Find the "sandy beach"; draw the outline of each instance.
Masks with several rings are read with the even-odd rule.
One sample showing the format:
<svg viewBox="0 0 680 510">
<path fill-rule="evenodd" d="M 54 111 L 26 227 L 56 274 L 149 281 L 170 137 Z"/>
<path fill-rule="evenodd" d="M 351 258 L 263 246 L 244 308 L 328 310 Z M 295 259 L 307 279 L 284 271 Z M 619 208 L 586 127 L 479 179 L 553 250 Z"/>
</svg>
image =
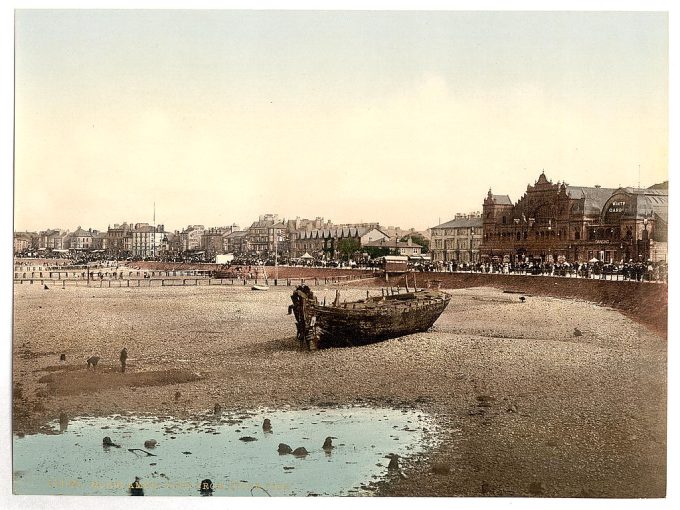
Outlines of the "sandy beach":
<svg viewBox="0 0 680 510">
<path fill-rule="evenodd" d="M 119 288 L 72 287 L 44 289 L 39 285 L 14 285 L 13 426 L 15 433 L 32 434 L 64 412 L 71 417 L 130 413 L 192 418 L 209 412 L 217 402 L 226 410 L 360 404 L 417 409 L 432 415 L 441 429 L 440 445 L 420 457 L 403 460 L 403 475 L 381 486 L 380 494 L 398 496 L 664 497 L 665 491 L 666 447 L 666 340 L 654 331 L 615 310 L 584 301 L 531 296 L 523 304 L 515 294 L 489 288 L 453 289 L 451 303 L 430 331 L 360 348 L 301 351 L 296 343 L 294 319 L 286 314 L 292 288 L 272 288 L 267 292 L 253 292 L 242 286 Z M 125 346 L 129 353 L 126 373 L 120 373 L 119 352 Z M 365 296 L 366 288 L 342 289 L 344 298 Z M 85 360 L 94 355 L 101 357 L 97 371 L 87 369 Z M 334 296 L 334 288 L 315 287 L 318 296 Z M 574 327 L 584 334 L 574 337 Z"/>
</svg>

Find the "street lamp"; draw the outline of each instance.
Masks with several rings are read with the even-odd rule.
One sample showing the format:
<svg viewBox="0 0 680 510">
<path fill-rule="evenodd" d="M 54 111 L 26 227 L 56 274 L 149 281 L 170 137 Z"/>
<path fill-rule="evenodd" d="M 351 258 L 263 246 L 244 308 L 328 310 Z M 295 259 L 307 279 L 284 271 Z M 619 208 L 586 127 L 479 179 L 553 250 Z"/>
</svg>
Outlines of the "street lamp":
<svg viewBox="0 0 680 510">
<path fill-rule="evenodd" d="M 644 230 L 643 235 L 644 257 L 644 261 L 646 261 L 647 260 L 649 256 L 648 252 L 649 240 L 647 228 L 648 223 L 648 219 L 646 216 L 643 220 Z"/>
</svg>

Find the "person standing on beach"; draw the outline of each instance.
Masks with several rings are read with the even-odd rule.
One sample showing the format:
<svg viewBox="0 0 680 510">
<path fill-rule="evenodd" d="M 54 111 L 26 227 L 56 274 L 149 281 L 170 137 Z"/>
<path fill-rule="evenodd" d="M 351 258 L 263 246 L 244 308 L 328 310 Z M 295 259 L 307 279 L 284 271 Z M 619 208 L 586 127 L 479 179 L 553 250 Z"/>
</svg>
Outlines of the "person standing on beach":
<svg viewBox="0 0 680 510">
<path fill-rule="evenodd" d="M 123 348 L 120 354 L 121 370 L 121 372 L 125 372 L 126 365 L 126 361 L 128 356 L 126 348 Z"/>
</svg>

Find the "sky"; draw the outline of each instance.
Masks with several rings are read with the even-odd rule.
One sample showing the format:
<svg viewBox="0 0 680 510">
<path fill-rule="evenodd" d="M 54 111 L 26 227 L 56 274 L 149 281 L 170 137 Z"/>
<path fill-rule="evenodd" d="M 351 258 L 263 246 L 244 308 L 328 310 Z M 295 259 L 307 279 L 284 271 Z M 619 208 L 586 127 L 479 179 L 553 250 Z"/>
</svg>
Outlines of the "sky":
<svg viewBox="0 0 680 510">
<path fill-rule="evenodd" d="M 155 202 L 156 221 L 172 231 L 191 224 L 248 226 L 261 214 L 272 212 L 286 218 L 321 216 L 339 223 L 368 221 L 424 229 L 453 218 L 455 213 L 479 210 L 488 189 L 517 201 L 543 170 L 550 180 L 583 186 L 648 186 L 668 179 L 668 15 L 662 12 L 187 11 L 19 10 L 15 13 L 14 230 L 102 228 L 121 222 L 152 222 Z"/>
</svg>

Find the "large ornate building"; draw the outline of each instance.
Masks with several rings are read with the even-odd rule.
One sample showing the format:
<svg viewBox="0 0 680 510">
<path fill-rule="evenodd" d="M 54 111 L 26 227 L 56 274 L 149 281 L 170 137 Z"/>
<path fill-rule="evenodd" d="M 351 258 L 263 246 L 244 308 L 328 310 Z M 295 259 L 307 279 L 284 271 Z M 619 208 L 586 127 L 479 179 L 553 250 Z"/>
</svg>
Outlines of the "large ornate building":
<svg viewBox="0 0 680 510">
<path fill-rule="evenodd" d="M 493 195 L 490 189 L 483 206 L 483 238 L 480 251 L 483 258 L 516 263 L 528 260 L 582 262 L 596 259 L 606 263 L 641 259 L 665 260 L 667 255 L 668 186 L 658 185 L 649 188 L 624 188 L 614 189 L 570 186 L 563 182 L 553 184 L 542 172 L 538 179 L 514 205 L 507 195 Z"/>
</svg>

